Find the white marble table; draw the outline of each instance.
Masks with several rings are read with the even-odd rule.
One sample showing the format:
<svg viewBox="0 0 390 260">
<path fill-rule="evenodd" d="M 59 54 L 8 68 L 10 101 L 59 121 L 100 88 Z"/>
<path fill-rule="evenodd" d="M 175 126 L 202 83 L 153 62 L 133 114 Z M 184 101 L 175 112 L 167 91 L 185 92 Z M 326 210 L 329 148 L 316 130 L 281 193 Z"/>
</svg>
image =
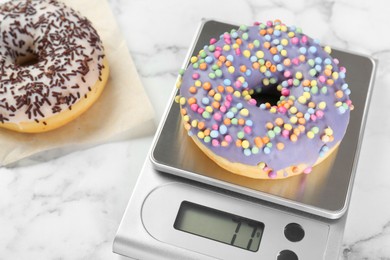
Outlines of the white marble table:
<svg viewBox="0 0 390 260">
<path fill-rule="evenodd" d="M 390 178 L 386 162 L 390 155 L 390 118 L 386 109 L 390 109 L 390 48 L 390 35 L 386 35 L 390 21 L 390 1 L 344 0 L 339 1 L 305 0 L 263 0 L 229 1 L 225 0 L 211 1 L 204 0 L 190 1 L 168 0 L 110 0 L 110 5 L 124 34 L 146 90 L 156 111 L 156 124 L 160 120 L 176 78 L 176 74 L 182 63 L 195 31 L 201 18 L 212 18 L 239 24 L 251 24 L 255 21 L 262 21 L 278 18 L 289 24 L 294 24 L 303 28 L 304 32 L 332 46 L 371 55 L 379 61 L 377 76 L 354 189 L 340 259 L 390 259 L 390 207 L 388 201 L 390 197 Z M 0 169 L 0 259 L 125 259 L 112 253 L 112 242 L 133 187 L 152 140 L 152 135 L 138 139 L 106 144 L 80 151 L 57 150 L 24 160 L 11 167 Z"/>
</svg>

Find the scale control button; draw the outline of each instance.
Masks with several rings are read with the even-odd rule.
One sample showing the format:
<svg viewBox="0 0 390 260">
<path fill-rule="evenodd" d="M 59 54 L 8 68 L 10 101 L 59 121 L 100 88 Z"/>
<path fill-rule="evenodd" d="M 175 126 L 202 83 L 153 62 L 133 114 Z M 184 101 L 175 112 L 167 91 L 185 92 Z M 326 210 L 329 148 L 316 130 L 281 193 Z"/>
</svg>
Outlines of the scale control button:
<svg viewBox="0 0 390 260">
<path fill-rule="evenodd" d="M 286 226 L 284 230 L 284 234 L 287 239 L 292 242 L 296 242 L 300 241 L 304 238 L 305 234 L 305 232 L 301 225 L 300 225 L 296 223 L 291 223 L 287 225 Z"/>
<path fill-rule="evenodd" d="M 281 251 L 277 257 L 277 260 L 298 260 L 298 257 L 293 251 L 289 250 L 285 250 Z"/>
</svg>

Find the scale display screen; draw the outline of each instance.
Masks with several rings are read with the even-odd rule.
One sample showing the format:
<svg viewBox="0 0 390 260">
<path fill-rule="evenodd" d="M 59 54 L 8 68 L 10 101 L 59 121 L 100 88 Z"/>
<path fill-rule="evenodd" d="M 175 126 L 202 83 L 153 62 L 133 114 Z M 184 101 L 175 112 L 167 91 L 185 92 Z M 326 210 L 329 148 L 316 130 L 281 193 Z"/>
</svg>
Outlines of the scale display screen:
<svg viewBox="0 0 390 260">
<path fill-rule="evenodd" d="M 202 237 L 217 241 L 254 252 L 258 251 L 263 233 L 264 229 L 264 224 L 260 222 L 225 212 L 210 208 L 186 201 L 182 201 L 181 205 L 174 224 L 175 229 L 193 234 Z"/>
</svg>

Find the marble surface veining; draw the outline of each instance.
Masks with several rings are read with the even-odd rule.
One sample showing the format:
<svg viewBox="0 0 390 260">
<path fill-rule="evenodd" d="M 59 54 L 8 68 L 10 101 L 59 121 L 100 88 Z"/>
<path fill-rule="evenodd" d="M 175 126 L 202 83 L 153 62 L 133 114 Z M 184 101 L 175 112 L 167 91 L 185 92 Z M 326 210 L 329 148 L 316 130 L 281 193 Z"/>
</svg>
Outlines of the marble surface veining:
<svg viewBox="0 0 390 260">
<path fill-rule="evenodd" d="M 174 84 L 178 70 L 181 66 L 201 18 L 210 18 L 237 24 L 251 24 L 255 21 L 263 21 L 278 18 L 284 22 L 302 27 L 305 33 L 331 46 L 370 55 L 378 61 L 377 75 L 363 144 L 341 251 L 339 259 L 390 259 L 390 208 L 388 201 L 390 197 L 390 176 L 386 162 L 390 155 L 390 119 L 387 111 L 390 107 L 390 37 L 386 29 L 390 22 L 390 2 L 385 0 L 370 1 L 364 0 L 279 0 L 269 1 L 245 0 L 241 1 L 225 0 L 208 1 L 204 0 L 190 1 L 168 0 L 109 0 L 112 9 L 123 32 L 143 83 L 156 111 L 156 123 L 160 120 Z M 10 167 L 0 169 L 0 259 L 126 259 L 112 253 L 112 242 L 133 187 L 152 140 L 151 135 L 143 138 L 101 145 L 81 151 L 57 150 L 41 154 L 22 161 Z"/>
</svg>

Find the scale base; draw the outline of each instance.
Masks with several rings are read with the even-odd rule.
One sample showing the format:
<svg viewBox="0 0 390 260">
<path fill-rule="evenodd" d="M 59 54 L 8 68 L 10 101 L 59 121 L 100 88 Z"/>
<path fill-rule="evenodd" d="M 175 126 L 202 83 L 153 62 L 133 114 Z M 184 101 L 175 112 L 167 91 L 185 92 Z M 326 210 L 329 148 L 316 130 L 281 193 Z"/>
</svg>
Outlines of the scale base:
<svg viewBox="0 0 390 260">
<path fill-rule="evenodd" d="M 149 159 L 145 163 L 115 238 L 113 246 L 113 251 L 118 254 L 135 259 L 155 260 L 194 259 L 202 260 L 221 259 L 270 259 L 287 260 L 277 258 L 281 251 L 288 250 L 296 253 L 300 260 L 309 259 L 320 259 L 331 260 L 338 259 L 340 247 L 342 240 L 347 214 L 336 220 L 327 219 L 275 204 L 216 188 L 211 191 L 209 186 L 163 173 L 154 169 Z M 196 203 L 209 204 L 214 207 L 214 201 L 218 201 L 219 209 L 230 206 L 234 203 L 237 213 L 252 218 L 257 214 L 259 219 L 265 223 L 265 229 L 259 250 L 255 253 L 208 239 L 199 239 L 195 236 L 174 229 L 174 217 L 168 217 L 171 221 L 170 225 L 165 222 L 168 214 L 177 214 L 179 209 L 174 200 L 175 196 L 179 200 L 186 199 Z M 288 223 L 297 223 L 305 229 L 305 237 L 299 242 L 291 242 L 284 237 L 283 230 Z M 175 235 L 179 234 L 179 241 L 175 241 Z M 245 212 L 239 212 L 239 209 L 245 209 Z M 196 189 L 194 197 L 192 189 Z M 171 210 L 171 206 L 177 208 Z M 186 235 L 184 239 L 181 235 Z M 308 246 L 312 250 L 307 250 Z"/>
</svg>

